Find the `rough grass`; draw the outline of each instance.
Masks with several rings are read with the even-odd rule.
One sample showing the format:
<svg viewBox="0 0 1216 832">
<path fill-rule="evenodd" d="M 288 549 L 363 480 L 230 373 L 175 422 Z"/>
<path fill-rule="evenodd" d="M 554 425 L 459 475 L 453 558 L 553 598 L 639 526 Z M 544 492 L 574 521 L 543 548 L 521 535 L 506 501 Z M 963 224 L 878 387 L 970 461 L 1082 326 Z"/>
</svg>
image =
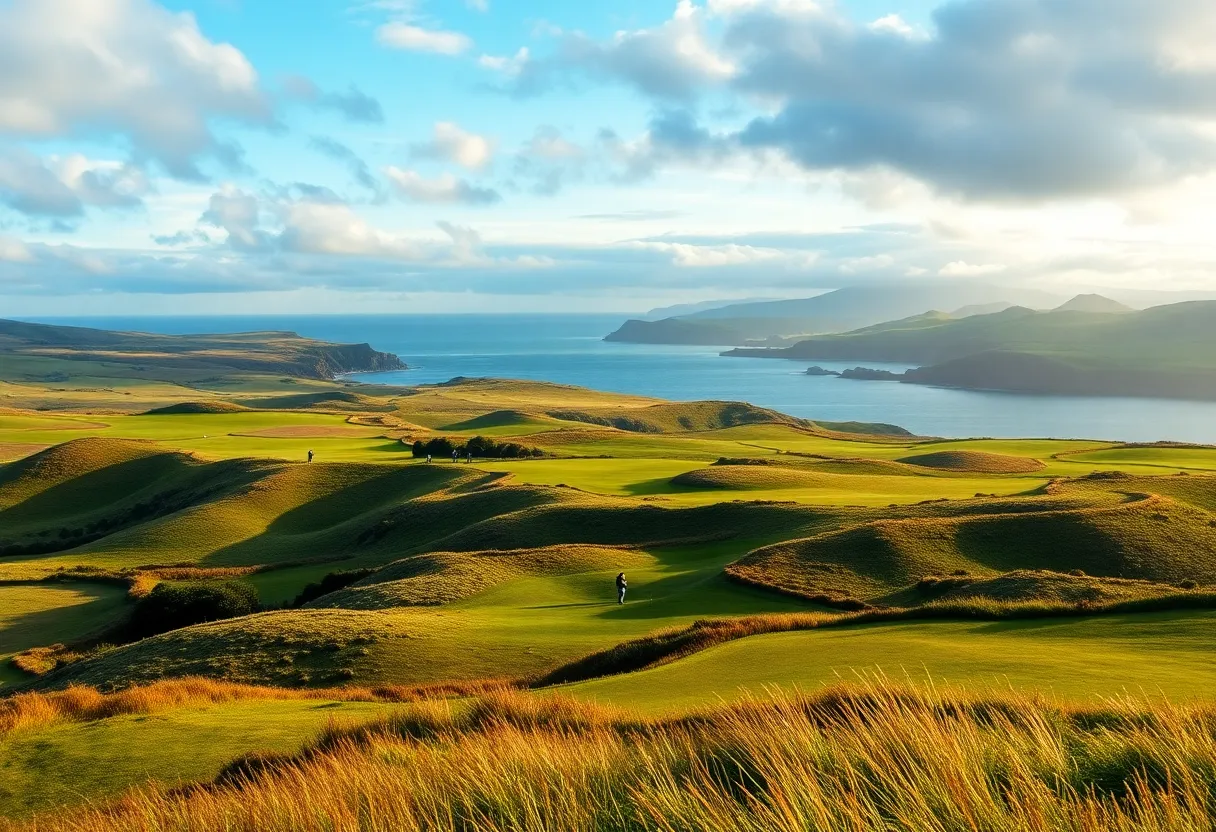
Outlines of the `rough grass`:
<svg viewBox="0 0 1216 832">
<path fill-rule="evenodd" d="M 1043 470 L 1046 466 L 1042 461 L 1033 458 L 1014 456 L 978 451 L 955 450 L 934 452 L 903 457 L 899 462 L 929 468 L 960 472 L 992 474 L 1005 474 L 1032 473 Z"/>
<path fill-rule="evenodd" d="M 90 722 L 120 715 L 149 714 L 186 707 L 200 707 L 239 701 L 304 699 L 309 700 L 378 702 L 409 702 L 453 696 L 463 697 L 511 687 L 512 683 L 499 680 L 482 680 L 415 686 L 396 685 L 348 686 L 329 688 L 290 688 L 248 685 L 200 677 L 185 677 L 163 680 L 110 692 L 83 685 L 74 685 L 62 690 L 46 692 L 22 692 L 0 700 L 0 736 L 16 731 L 27 731 L 65 722 Z"/>
<path fill-rule="evenodd" d="M 330 730 L 314 747 L 298 755 L 245 759 L 207 787 L 170 792 L 138 791 L 110 806 L 86 808 L 35 821 L 39 830 L 168 830 L 260 832 L 377 828 L 400 830 L 645 830 L 710 829 L 731 832 L 816 829 L 909 832 L 931 829 L 1056 830 L 1063 832 L 1133 832 L 1207 829 L 1216 807 L 1210 786 L 1216 763 L 1216 720 L 1209 706 L 1177 706 L 1158 701 L 1118 701 L 1086 708 L 1070 708 L 1011 693 L 974 695 L 872 683 L 665 720 L 646 720 L 564 699 L 542 701 L 506 693 L 484 698 L 465 708 L 429 704 L 360 728 Z"/>
<path fill-rule="evenodd" d="M 1134 578 L 1169 583 L 1191 580 L 1205 584 L 1216 583 L 1216 564 L 1208 554 L 1216 548 L 1216 531 L 1210 514 L 1191 505 L 1160 497 L 1143 497 L 1112 508 L 1052 510 L 1051 503 L 1029 502 L 1021 512 L 880 520 L 760 549 L 727 568 L 730 575 L 748 583 L 806 596 L 828 595 L 866 600 L 878 598 L 907 586 L 927 575 L 944 575 L 961 569 L 984 577 L 1018 569 L 1080 570 L 1099 577 Z"/>
<path fill-rule="evenodd" d="M 150 683 L 166 678 L 206 676 L 239 683 L 323 687 L 343 684 L 356 677 L 355 669 L 381 643 L 407 639 L 422 634 L 417 623 L 371 612 L 329 609 L 272 612 L 193 626 L 99 652 L 38 679 L 36 685 L 42 691 L 82 684 L 105 689 Z"/>
<path fill-rule="evenodd" d="M 307 605 L 311 608 L 382 609 L 405 606 L 436 606 L 471 597 L 492 587 L 528 576 L 558 576 L 586 572 L 620 570 L 639 565 L 649 565 L 654 559 L 641 553 L 622 548 L 581 545 L 566 545 L 523 550 L 467 552 L 432 552 L 416 555 L 386 566 L 348 588 L 325 595 Z"/>
</svg>

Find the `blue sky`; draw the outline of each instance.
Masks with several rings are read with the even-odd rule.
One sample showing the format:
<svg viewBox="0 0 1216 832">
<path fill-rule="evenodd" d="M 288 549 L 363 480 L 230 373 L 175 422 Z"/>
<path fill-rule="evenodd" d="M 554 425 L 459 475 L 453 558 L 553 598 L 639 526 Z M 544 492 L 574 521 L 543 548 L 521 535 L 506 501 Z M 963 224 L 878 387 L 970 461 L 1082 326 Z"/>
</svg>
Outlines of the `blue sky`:
<svg viewBox="0 0 1216 832">
<path fill-rule="evenodd" d="M 668 303 L 724 297 L 803 296 L 848 284 L 943 280 L 1017 283 L 1057 291 L 1216 290 L 1216 252 L 1205 220 L 1216 201 L 1216 8 L 1207 0 L 710 0 L 590 2 L 499 0 L 0 0 L 0 314 L 409 311 L 635 311 Z"/>
</svg>

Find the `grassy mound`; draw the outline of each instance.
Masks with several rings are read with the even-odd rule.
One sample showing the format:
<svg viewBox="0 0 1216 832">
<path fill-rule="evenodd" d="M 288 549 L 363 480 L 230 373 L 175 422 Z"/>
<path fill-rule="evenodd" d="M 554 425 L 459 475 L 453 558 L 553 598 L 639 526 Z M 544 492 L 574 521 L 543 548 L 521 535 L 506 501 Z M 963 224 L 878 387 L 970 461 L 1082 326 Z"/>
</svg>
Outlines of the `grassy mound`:
<svg viewBox="0 0 1216 832">
<path fill-rule="evenodd" d="M 418 555 L 390 564 L 349 588 L 323 596 L 307 606 L 315 608 L 382 609 L 404 606 L 434 606 L 468 598 L 494 586 L 523 577 L 568 575 L 586 572 L 611 572 L 652 563 L 652 558 L 628 549 L 581 545 L 568 545 L 525 550 L 468 552 L 434 552 Z"/>
<path fill-rule="evenodd" d="M 546 416 L 510 409 L 491 411 L 481 416 L 442 426 L 438 430 L 451 431 L 475 431 L 498 428 L 527 428 L 545 424 L 556 425 L 556 421 Z"/>
<path fill-rule="evenodd" d="M 774 490 L 807 487 L 823 487 L 830 479 L 831 475 L 824 476 L 807 470 L 766 465 L 725 465 L 696 469 L 672 478 L 671 483 L 679 487 L 736 490 Z"/>
<path fill-rule="evenodd" d="M 941 600 L 979 598 L 1007 602 L 1035 601 L 1051 604 L 1103 604 L 1118 601 L 1162 597 L 1177 594 L 1179 589 L 1173 585 L 1141 580 L 1076 575 L 1043 570 L 1017 570 L 991 578 L 973 579 L 948 576 L 938 580 L 927 578 L 920 582 L 926 586 L 921 592 Z M 942 587 L 944 591 L 934 592 L 934 584 Z"/>
<path fill-rule="evenodd" d="M 636 433 L 670 433 L 708 431 L 743 425 L 766 424 L 778 424 L 810 427 L 810 423 L 775 411 L 740 402 L 701 401 L 684 403 L 663 403 L 640 408 L 602 408 L 582 410 L 550 410 L 547 415 L 556 419 L 605 426 Z"/>
<path fill-rule="evenodd" d="M 0 510 L 7 509 L 37 495 L 113 466 L 165 454 L 163 449 L 152 443 L 136 440 L 96 438 L 83 438 L 65 442 L 25 458 L 0 469 Z"/>
<path fill-rule="evenodd" d="M 1033 473 L 1041 470 L 1046 466 L 1039 460 L 1027 457 L 1019 457 L 980 451 L 954 450 L 915 455 L 899 459 L 904 463 L 929 468 L 959 472 L 995 474 Z"/>
<path fill-rule="evenodd" d="M 273 410 L 312 410 L 345 412 L 360 411 L 391 411 L 394 407 L 384 398 L 374 398 L 370 396 L 341 390 L 331 390 L 318 392 L 294 394 L 262 398 L 241 400 L 239 404 L 250 409 Z"/>
<path fill-rule="evenodd" d="M 242 412 L 246 412 L 252 409 L 237 403 L 223 400 L 212 400 L 208 401 L 198 401 L 182 402 L 149 410 L 145 415 L 201 414 L 220 414 Z"/>
<path fill-rule="evenodd" d="M 356 671 L 378 644 L 408 639 L 418 634 L 401 619 L 377 613 L 351 610 L 326 609 L 272 612 L 189 627 L 105 651 L 42 676 L 35 685 L 42 690 L 60 689 L 73 684 L 86 684 L 106 690 L 171 678 L 202 676 L 235 682 L 295 686 L 341 685 L 355 676 Z"/>
<path fill-rule="evenodd" d="M 1019 513 L 881 520 L 755 550 L 728 568 L 728 575 L 744 582 L 806 597 L 878 599 L 931 575 L 946 575 L 961 570 L 984 577 L 1019 569 L 1080 570 L 1095 576 L 1134 578 L 1170 583 L 1191 580 L 1204 584 L 1216 581 L 1216 564 L 1208 554 L 1216 547 L 1216 529 L 1208 512 L 1164 497 L 1147 497 L 1112 508 L 1046 511 L 1030 510 Z M 1028 504 L 1042 508 L 1043 501 Z"/>
</svg>

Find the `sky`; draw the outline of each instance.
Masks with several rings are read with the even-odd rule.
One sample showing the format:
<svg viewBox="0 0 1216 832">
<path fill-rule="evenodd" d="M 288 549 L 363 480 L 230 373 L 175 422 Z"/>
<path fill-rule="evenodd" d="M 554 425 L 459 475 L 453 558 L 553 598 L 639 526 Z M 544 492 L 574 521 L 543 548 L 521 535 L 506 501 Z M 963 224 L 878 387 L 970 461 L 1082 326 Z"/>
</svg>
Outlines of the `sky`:
<svg viewBox="0 0 1216 832">
<path fill-rule="evenodd" d="M 635 312 L 666 304 L 720 298 L 801 297 L 849 285 L 977 280 L 1049 290 L 1216 292 L 1216 49 L 1216 2 L 1202 0 L 341 0 L 0 0 L 0 315 L 485 312 Z"/>
</svg>

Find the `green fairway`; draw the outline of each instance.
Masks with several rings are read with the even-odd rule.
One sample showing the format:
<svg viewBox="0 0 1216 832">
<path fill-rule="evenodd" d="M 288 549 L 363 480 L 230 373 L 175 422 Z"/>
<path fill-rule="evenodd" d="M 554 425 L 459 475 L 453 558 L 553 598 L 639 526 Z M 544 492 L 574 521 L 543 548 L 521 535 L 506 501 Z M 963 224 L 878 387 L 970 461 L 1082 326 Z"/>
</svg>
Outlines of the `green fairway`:
<svg viewBox="0 0 1216 832">
<path fill-rule="evenodd" d="M 74 722 L 16 732 L 0 739 L 0 816 L 14 817 L 111 797 L 133 785 L 151 781 L 166 786 L 212 779 L 232 758 L 255 751 L 295 752 L 331 720 L 356 721 L 382 713 L 393 706 L 376 703 L 332 702 L 318 700 L 236 701 L 216 706 L 171 710 L 142 715 L 124 715 L 92 722 Z"/>
<path fill-rule="evenodd" d="M 57 585 L 35 584 L 0 585 L 0 693 L 6 685 L 30 678 L 11 667 L 9 660 L 13 654 L 34 647 L 74 641 L 100 632 L 119 621 L 126 611 L 126 592 L 123 587 L 100 584 L 71 583 Z"/>
<path fill-rule="evenodd" d="M 730 642 L 658 668 L 559 688 L 563 693 L 650 712 L 675 711 L 750 695 L 763 696 L 768 688 L 798 688 L 807 691 L 876 671 L 893 678 L 964 686 L 971 689 L 1016 687 L 1083 701 L 1102 696 L 1163 694 L 1173 699 L 1208 698 L 1216 687 L 1216 613 L 1162 613 L 1081 619 L 1051 619 L 1036 621 L 879 624 L 755 636 Z"/>
</svg>

